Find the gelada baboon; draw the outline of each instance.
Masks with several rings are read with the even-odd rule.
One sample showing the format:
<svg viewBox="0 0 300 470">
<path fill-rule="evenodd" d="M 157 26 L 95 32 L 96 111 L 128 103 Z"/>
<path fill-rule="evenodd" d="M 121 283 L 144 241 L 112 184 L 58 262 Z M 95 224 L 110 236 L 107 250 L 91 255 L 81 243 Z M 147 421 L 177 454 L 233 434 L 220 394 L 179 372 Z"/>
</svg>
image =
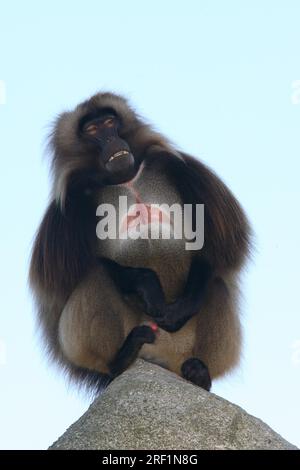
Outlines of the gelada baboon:
<svg viewBox="0 0 300 470">
<path fill-rule="evenodd" d="M 31 260 L 30 281 L 36 299 L 39 321 L 48 351 L 73 377 L 93 387 L 113 378 L 124 370 L 139 356 L 169 369 L 209 391 L 211 379 L 220 376 L 237 364 L 239 358 L 241 337 L 238 313 L 238 275 L 249 253 L 250 229 L 244 213 L 234 196 L 221 180 L 200 161 L 178 150 L 136 114 L 123 97 L 109 93 L 99 93 L 76 107 L 74 111 L 61 114 L 56 123 L 51 137 L 53 186 L 50 202 L 36 236 Z M 204 243 L 202 249 L 186 249 L 186 237 L 125 239 L 119 236 L 122 231 L 156 225 L 174 227 L 168 213 L 156 207 L 163 204 L 192 208 L 190 220 L 193 229 L 197 223 L 197 206 L 204 204 Z M 120 196 L 126 196 L 129 206 L 136 204 L 140 210 L 126 213 L 116 238 L 101 239 L 95 232 L 102 219 L 97 211 L 102 204 L 118 207 Z"/>
</svg>

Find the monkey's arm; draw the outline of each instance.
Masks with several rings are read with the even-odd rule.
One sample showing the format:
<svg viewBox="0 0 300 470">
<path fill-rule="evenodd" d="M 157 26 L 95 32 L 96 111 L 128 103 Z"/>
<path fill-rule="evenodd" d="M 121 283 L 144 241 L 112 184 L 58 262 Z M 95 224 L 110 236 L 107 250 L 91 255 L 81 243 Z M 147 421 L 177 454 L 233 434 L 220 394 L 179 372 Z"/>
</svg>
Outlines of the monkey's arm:
<svg viewBox="0 0 300 470">
<path fill-rule="evenodd" d="M 122 294 L 138 294 L 142 299 L 146 307 L 147 313 L 152 316 L 161 316 L 160 311 L 165 305 L 165 297 L 159 278 L 153 270 L 146 268 L 136 268 L 123 266 L 107 258 L 101 258 L 100 263 L 105 266 L 116 285 L 120 290 Z"/>
<path fill-rule="evenodd" d="M 138 294 L 143 301 L 145 309 L 148 315 L 154 318 L 158 326 L 169 332 L 173 332 L 177 331 L 191 318 L 198 313 L 202 303 L 207 284 L 211 276 L 212 271 L 210 265 L 205 261 L 194 257 L 192 262 L 185 288 L 181 296 L 175 302 L 168 304 L 166 303 L 164 293 L 158 277 L 154 271 L 144 268 L 133 268 L 120 266 L 116 263 L 109 260 L 103 260 L 116 284 L 124 294 Z"/>
<path fill-rule="evenodd" d="M 206 262 L 194 257 L 183 293 L 175 302 L 168 304 L 164 304 L 161 309 L 158 310 L 158 316 L 153 315 L 158 326 L 169 332 L 174 332 L 179 330 L 191 318 L 198 313 L 201 307 L 205 293 L 207 284 L 211 277 L 212 271 L 210 265 Z"/>
</svg>

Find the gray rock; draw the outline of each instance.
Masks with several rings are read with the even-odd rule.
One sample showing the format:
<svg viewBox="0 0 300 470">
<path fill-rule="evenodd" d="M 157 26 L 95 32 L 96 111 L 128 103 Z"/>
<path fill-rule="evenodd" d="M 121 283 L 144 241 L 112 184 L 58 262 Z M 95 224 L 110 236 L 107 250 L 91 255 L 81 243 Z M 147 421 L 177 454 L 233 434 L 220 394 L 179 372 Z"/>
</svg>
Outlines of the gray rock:
<svg viewBox="0 0 300 470">
<path fill-rule="evenodd" d="M 65 432 L 51 447 L 51 449 L 156 449 L 188 449 L 192 450 L 211 449 L 296 449 L 262 421 L 248 414 L 239 407 L 211 393 L 204 391 L 165 369 L 138 359 L 134 365 L 113 381 L 100 397 L 95 400 L 86 413 Z"/>
</svg>

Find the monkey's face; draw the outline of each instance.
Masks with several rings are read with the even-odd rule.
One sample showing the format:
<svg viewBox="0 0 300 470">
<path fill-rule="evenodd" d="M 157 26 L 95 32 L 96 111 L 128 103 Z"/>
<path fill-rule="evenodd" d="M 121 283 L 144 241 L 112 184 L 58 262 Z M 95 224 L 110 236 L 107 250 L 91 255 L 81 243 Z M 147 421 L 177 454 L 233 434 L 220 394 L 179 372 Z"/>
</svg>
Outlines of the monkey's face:
<svg viewBox="0 0 300 470">
<path fill-rule="evenodd" d="M 101 179 L 104 184 L 119 184 L 129 180 L 134 176 L 135 170 L 135 161 L 128 144 L 125 140 L 120 137 L 119 132 L 121 125 L 120 119 L 113 109 L 97 109 L 83 116 L 79 123 L 79 135 L 87 145 L 94 149 L 95 152 L 98 153 L 98 166 L 101 173 Z"/>
<path fill-rule="evenodd" d="M 154 147 L 167 151 L 171 151 L 164 139 L 142 122 L 133 110 L 129 106 L 124 98 L 108 93 L 100 93 L 76 107 L 74 111 L 63 113 L 57 121 L 51 140 L 54 156 L 53 163 L 54 185 L 54 196 L 63 208 L 67 197 L 74 190 L 79 194 L 86 190 L 95 189 L 109 185 L 117 185 L 131 180 L 137 173 L 141 162 L 147 154 L 150 148 Z"/>
<path fill-rule="evenodd" d="M 108 93 L 96 95 L 89 100 L 76 107 L 74 111 L 63 113 L 57 120 L 51 140 L 54 156 L 53 163 L 54 185 L 54 196 L 63 209 L 67 197 L 71 191 L 79 193 L 87 189 L 93 189 L 109 185 L 119 184 L 131 180 L 138 169 L 138 159 L 142 152 L 134 137 L 136 130 L 141 125 L 134 113 L 129 107 L 124 99 Z"/>
</svg>

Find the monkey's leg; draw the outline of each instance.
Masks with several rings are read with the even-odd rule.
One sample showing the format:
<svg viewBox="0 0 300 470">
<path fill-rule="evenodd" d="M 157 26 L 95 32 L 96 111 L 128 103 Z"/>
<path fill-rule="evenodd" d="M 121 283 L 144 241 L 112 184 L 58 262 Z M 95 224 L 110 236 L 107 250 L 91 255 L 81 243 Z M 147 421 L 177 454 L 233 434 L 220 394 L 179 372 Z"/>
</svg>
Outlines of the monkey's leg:
<svg viewBox="0 0 300 470">
<path fill-rule="evenodd" d="M 152 328 L 146 325 L 134 327 L 125 340 L 123 344 L 117 353 L 114 359 L 108 366 L 112 377 L 115 377 L 123 372 L 137 357 L 140 350 L 144 343 L 153 343 L 155 340 L 155 333 Z"/>
<path fill-rule="evenodd" d="M 200 359 L 192 357 L 188 359 L 182 364 L 181 368 L 182 376 L 186 379 L 208 391 L 210 390 L 211 386 L 211 380 L 209 372 L 207 367 Z"/>
</svg>

